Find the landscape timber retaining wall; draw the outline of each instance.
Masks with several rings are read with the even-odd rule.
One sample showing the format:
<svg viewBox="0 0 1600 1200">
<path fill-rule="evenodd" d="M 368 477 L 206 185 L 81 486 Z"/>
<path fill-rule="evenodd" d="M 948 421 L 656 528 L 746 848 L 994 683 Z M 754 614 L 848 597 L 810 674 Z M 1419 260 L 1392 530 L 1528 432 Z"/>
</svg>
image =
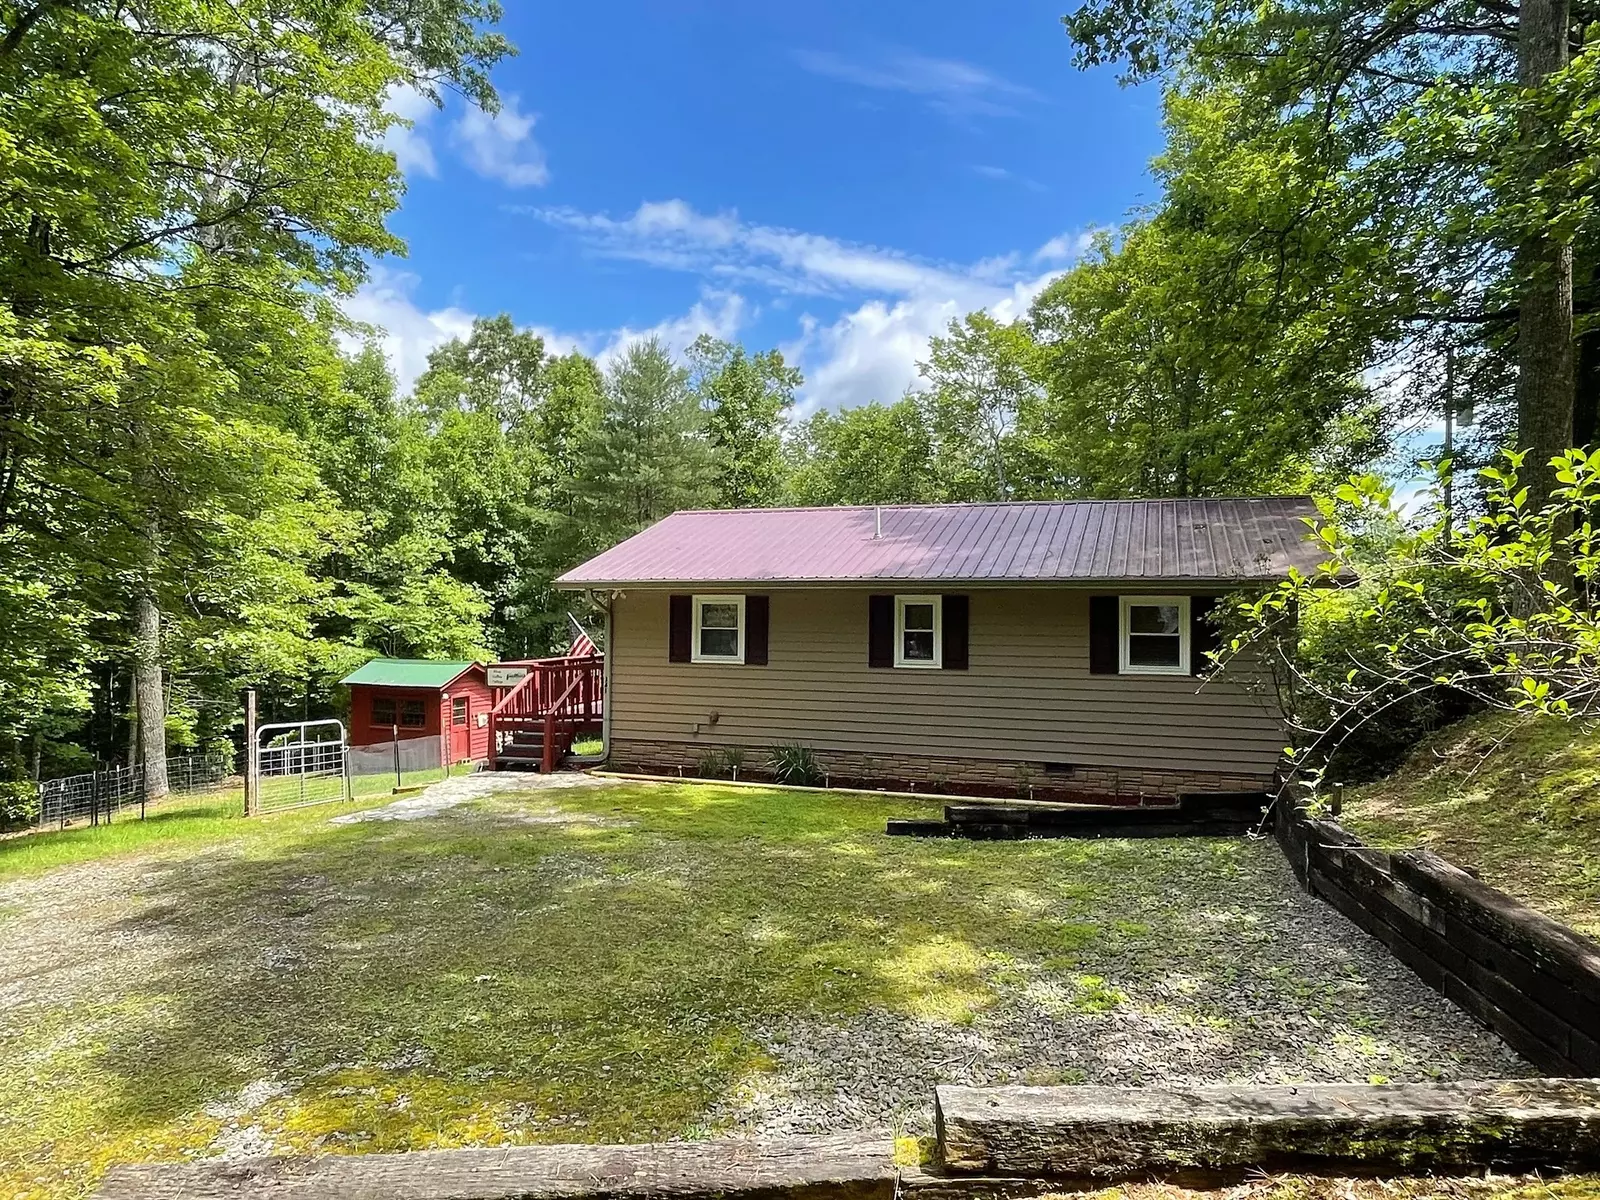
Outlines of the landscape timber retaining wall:
<svg viewBox="0 0 1600 1200">
<path fill-rule="evenodd" d="M 1390 852 L 1370 847 L 1335 822 L 1314 818 L 1282 799 L 1273 812 L 1276 838 L 1301 883 L 1380 941 L 1423 980 L 1495 1032 L 1532 1063 L 1549 1074 L 1584 1077 L 1600 1076 L 1600 945 L 1425 850 Z"/>
</svg>

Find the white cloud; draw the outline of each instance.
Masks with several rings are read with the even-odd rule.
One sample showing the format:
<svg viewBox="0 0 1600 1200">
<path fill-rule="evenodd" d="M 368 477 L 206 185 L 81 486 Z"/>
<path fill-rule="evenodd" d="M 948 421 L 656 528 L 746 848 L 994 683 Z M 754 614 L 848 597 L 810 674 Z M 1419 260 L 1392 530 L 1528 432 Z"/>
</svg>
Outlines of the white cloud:
<svg viewBox="0 0 1600 1200">
<path fill-rule="evenodd" d="M 807 376 L 797 406 L 802 415 L 822 407 L 846 408 L 873 400 L 891 401 L 922 384 L 916 364 L 927 357 L 929 339 L 944 332 L 950 321 L 982 308 L 1004 322 L 1023 315 L 1033 298 L 1089 244 L 1091 233 L 1063 234 L 1031 253 L 1013 252 L 966 264 L 932 262 L 893 250 L 777 227 L 745 223 L 733 212 L 706 214 L 677 199 L 644 204 L 622 219 L 564 208 L 521 210 L 581 238 L 594 253 L 699 276 L 702 294 L 688 310 L 645 327 L 583 332 L 538 330 L 555 353 L 577 348 L 607 364 L 632 341 L 654 335 L 679 354 L 702 332 L 733 340 L 763 311 L 749 297 L 751 287 L 781 295 L 767 311 L 782 309 L 784 296 L 798 295 L 845 300 L 844 307 L 797 314 L 797 334 L 780 348 Z M 414 302 L 415 277 L 380 269 L 346 307 L 352 317 L 385 327 L 383 344 L 404 388 L 425 368 L 428 352 L 449 338 L 469 334 L 474 314 L 455 306 L 425 311 Z"/>
<path fill-rule="evenodd" d="M 419 281 L 414 274 L 377 266 L 357 292 L 343 303 L 345 314 L 353 320 L 376 327 L 380 332 L 376 338 L 397 378 L 402 393 L 409 391 L 427 366 L 428 354 L 449 340 L 469 337 L 478 314 L 454 305 L 428 310 L 418 305 L 414 296 Z M 526 327 L 543 338 L 548 352 L 560 355 L 577 349 L 596 358 L 603 368 L 632 341 L 655 336 L 674 352 L 681 354 L 702 332 L 726 339 L 734 339 L 752 312 L 745 298 L 737 293 L 708 290 L 686 312 L 644 328 L 623 327 L 612 331 L 571 333 L 538 326 Z M 344 337 L 346 350 L 356 349 L 365 339 Z"/>
<path fill-rule="evenodd" d="M 538 114 L 521 112 L 516 94 L 507 94 L 502 98 L 500 111 L 492 116 L 476 106 L 467 107 L 452 127 L 452 143 L 470 168 L 483 177 L 496 180 L 514 188 L 543 186 L 548 180 L 549 174 L 543 151 L 532 135 Z"/>
<path fill-rule="evenodd" d="M 733 212 L 703 215 L 681 200 L 643 203 L 630 217 L 618 218 L 563 208 L 532 208 L 522 210 L 549 224 L 577 232 L 597 254 L 706 276 L 728 282 L 742 281 L 796 294 L 839 295 L 855 291 L 903 292 L 952 286 L 970 269 L 930 263 L 900 252 L 772 226 L 746 224 Z"/>
<path fill-rule="evenodd" d="M 378 327 L 383 331 L 377 341 L 385 353 L 403 391 L 407 391 L 426 367 L 428 353 L 451 338 L 469 336 L 474 314 L 454 306 L 428 311 L 421 310 L 412 298 L 418 279 L 409 273 L 377 266 L 356 293 L 344 302 L 344 311 L 351 319 Z"/>
<path fill-rule="evenodd" d="M 402 85 L 390 91 L 384 106 L 385 110 L 407 123 L 392 125 L 386 132 L 381 144 L 395 156 L 402 173 L 414 172 L 433 178 L 438 174 L 437 162 L 426 128 L 438 110 L 430 98 L 408 85 Z"/>
<path fill-rule="evenodd" d="M 950 117 L 1012 116 L 1017 114 L 1016 104 L 1041 99 L 1035 90 L 1006 80 L 981 67 L 958 60 L 936 58 L 908 52 L 894 53 L 873 64 L 852 60 L 828 51 L 796 50 L 793 57 L 802 68 L 814 74 L 874 90 L 898 92 L 920 97 L 932 108 Z"/>
<path fill-rule="evenodd" d="M 1090 229 L 1079 232 L 1062 234 L 1050 239 L 1034 252 L 1033 258 L 1034 262 L 1057 263 L 1068 263 L 1081 258 L 1092 246 L 1098 230 Z"/>
<path fill-rule="evenodd" d="M 685 314 L 670 318 L 644 329 L 621 328 L 608 335 L 602 347 L 594 355 L 602 369 L 607 366 L 633 342 L 653 337 L 659 340 L 673 353 L 680 354 L 702 334 L 709 334 L 720 339 L 733 340 L 750 315 L 745 297 L 733 292 L 707 291 Z"/>
<path fill-rule="evenodd" d="M 821 408 L 849 408 L 875 400 L 894 401 L 907 390 L 921 390 L 923 384 L 917 364 L 927 358 L 930 338 L 944 333 L 950 322 L 980 308 L 989 311 L 997 320 L 1010 321 L 1024 314 L 1030 302 L 1056 274 L 1051 271 L 1001 288 L 975 280 L 951 294 L 932 292 L 910 296 L 893 303 L 873 299 L 827 323 L 812 319 L 804 320 L 800 337 L 782 347 L 785 357 L 800 366 L 807 377 L 797 407 L 801 416 Z"/>
<path fill-rule="evenodd" d="M 1014 252 L 963 265 L 927 261 L 893 250 L 783 228 L 745 223 L 732 211 L 707 215 L 676 199 L 643 204 L 631 215 L 620 218 L 568 209 L 537 208 L 522 210 L 554 226 L 574 231 L 596 254 L 698 275 L 714 288 L 734 282 L 789 294 L 860 299 L 857 305 L 828 320 L 803 314 L 799 335 L 783 347 L 786 357 L 801 367 L 807 377 L 798 405 L 802 413 L 821 407 L 849 407 L 875 399 L 890 400 L 921 384 L 916 364 L 927 356 L 928 338 L 943 332 L 951 320 L 982 308 L 1007 321 L 1023 314 L 1031 300 L 1086 243 L 1089 235 L 1061 235 L 1029 257 Z"/>
</svg>

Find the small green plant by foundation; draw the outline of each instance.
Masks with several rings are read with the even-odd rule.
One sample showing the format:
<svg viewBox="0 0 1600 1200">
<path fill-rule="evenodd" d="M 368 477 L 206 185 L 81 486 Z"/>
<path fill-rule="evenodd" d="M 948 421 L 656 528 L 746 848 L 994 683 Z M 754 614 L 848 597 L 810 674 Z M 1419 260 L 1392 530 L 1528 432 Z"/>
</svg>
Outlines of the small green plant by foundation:
<svg viewBox="0 0 1600 1200">
<path fill-rule="evenodd" d="M 732 779 L 737 780 L 740 771 L 745 765 L 746 755 L 743 750 L 735 747 L 727 747 L 722 752 L 722 761 Z"/>
<path fill-rule="evenodd" d="M 698 757 L 694 773 L 698 778 L 713 779 L 724 777 L 726 770 L 723 752 L 719 750 L 710 750 Z"/>
<path fill-rule="evenodd" d="M 776 780 L 780 783 L 796 786 L 821 786 L 824 777 L 813 752 L 809 747 L 799 744 L 792 744 L 775 747 L 768 762 Z"/>
</svg>

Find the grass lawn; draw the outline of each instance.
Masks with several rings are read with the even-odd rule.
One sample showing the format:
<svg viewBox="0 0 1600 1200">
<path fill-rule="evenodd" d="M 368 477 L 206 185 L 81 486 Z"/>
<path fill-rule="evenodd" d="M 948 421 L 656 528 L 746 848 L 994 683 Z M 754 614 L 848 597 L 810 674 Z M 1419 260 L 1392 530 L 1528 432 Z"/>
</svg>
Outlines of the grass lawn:
<svg viewBox="0 0 1600 1200">
<path fill-rule="evenodd" d="M 1485 713 L 1449 727 L 1420 747 L 1400 770 L 1387 779 L 1350 791 L 1341 820 L 1354 832 L 1376 845 L 1394 848 L 1426 846 L 1455 863 L 1478 870 L 1486 881 L 1592 937 L 1600 937 L 1600 739 L 1593 728 L 1545 718 Z"/>
<path fill-rule="evenodd" d="M 705 785 L 617 785 L 533 791 L 527 776 L 460 777 L 429 793 L 468 801 L 420 820 L 329 823 L 363 802 L 240 819 L 230 798 L 169 808 L 148 821 L 0 842 L 0 1197 L 85 1195 L 110 1163 L 224 1153 L 377 1151 L 518 1141 L 639 1140 L 884 1125 L 921 1132 L 933 1079 L 1136 1082 L 1192 1078 L 1410 1078 L 1516 1070 L 1516 1061 L 1320 904 L 1296 892 L 1274 847 L 1241 839 L 996 843 L 885 838 L 882 823 L 915 801 Z"/>
</svg>

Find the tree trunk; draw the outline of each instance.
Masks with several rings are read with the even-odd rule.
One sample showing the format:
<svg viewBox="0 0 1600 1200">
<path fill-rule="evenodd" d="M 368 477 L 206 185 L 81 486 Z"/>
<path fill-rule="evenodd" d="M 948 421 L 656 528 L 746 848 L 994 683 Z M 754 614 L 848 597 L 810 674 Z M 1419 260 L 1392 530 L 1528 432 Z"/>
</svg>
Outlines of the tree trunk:
<svg viewBox="0 0 1600 1200">
<path fill-rule="evenodd" d="M 1529 230 L 1517 250 L 1516 263 L 1521 288 L 1517 334 L 1519 371 L 1516 391 L 1519 447 L 1529 452 L 1520 477 L 1530 490 L 1530 505 L 1542 508 L 1555 484 L 1549 460 L 1570 446 L 1573 432 L 1574 376 L 1573 315 L 1573 257 L 1571 245 L 1558 242 L 1543 231 Z M 1518 22 L 1518 82 L 1528 90 L 1567 66 L 1570 0 L 1521 0 Z M 1528 146 L 1527 181 L 1531 189 L 1552 164 L 1548 153 L 1535 153 L 1530 148 L 1555 134 L 1531 117 L 1525 117 L 1521 134 Z"/>
<path fill-rule="evenodd" d="M 166 796 L 169 790 L 166 769 L 165 710 L 160 640 L 160 610 L 152 588 L 147 581 L 137 586 L 134 601 L 135 644 L 134 649 L 134 687 L 146 800 L 155 800 Z"/>
<path fill-rule="evenodd" d="M 1575 446 L 1589 447 L 1600 434 L 1600 325 L 1593 323 L 1600 307 L 1600 262 L 1591 253 L 1579 257 L 1575 264 L 1574 310 L 1577 320 L 1588 323 L 1588 328 L 1575 342 L 1575 387 L 1573 433 Z"/>
</svg>

